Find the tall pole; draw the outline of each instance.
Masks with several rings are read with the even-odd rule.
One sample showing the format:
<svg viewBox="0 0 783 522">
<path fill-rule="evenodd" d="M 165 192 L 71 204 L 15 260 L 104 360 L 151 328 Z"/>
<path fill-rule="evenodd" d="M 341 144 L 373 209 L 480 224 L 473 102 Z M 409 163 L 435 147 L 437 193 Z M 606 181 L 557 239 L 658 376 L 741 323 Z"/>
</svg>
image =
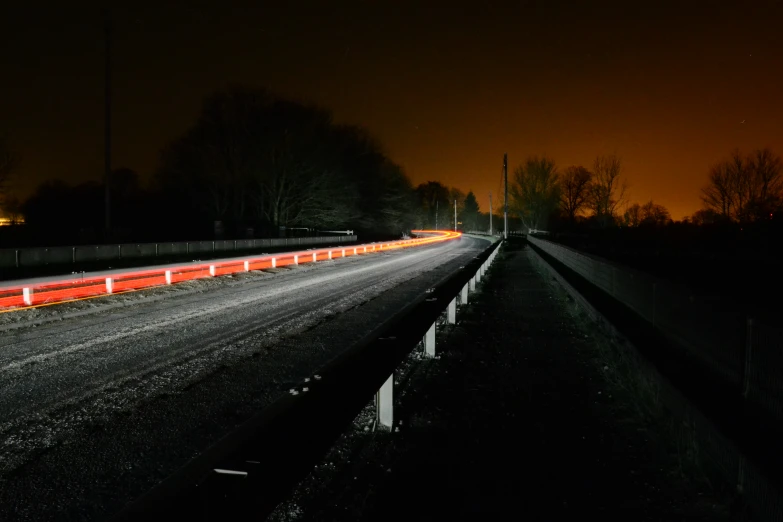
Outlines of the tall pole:
<svg viewBox="0 0 783 522">
<path fill-rule="evenodd" d="M 110 206 L 111 202 L 110 186 L 111 168 L 111 21 L 108 7 L 105 12 L 104 37 L 105 35 L 105 170 L 104 175 L 105 197 L 105 229 L 107 240 L 111 230 L 111 210 Z"/>
<path fill-rule="evenodd" d="M 438 210 L 439 205 L 439 201 L 437 199 L 436 201 L 436 209 L 435 230 L 438 230 L 438 218 L 439 208 Z"/>
<path fill-rule="evenodd" d="M 456 233 L 457 229 L 457 201 L 455 198 L 454 203 L 454 230 Z"/>
<path fill-rule="evenodd" d="M 492 223 L 492 195 L 490 191 L 489 196 L 489 233 L 491 237 L 492 235 L 493 230 Z"/>
<path fill-rule="evenodd" d="M 504 189 L 505 193 L 504 200 L 504 239 L 507 239 L 508 235 L 508 195 L 507 166 L 507 154 L 504 154 L 503 164 L 504 176 Z"/>
</svg>

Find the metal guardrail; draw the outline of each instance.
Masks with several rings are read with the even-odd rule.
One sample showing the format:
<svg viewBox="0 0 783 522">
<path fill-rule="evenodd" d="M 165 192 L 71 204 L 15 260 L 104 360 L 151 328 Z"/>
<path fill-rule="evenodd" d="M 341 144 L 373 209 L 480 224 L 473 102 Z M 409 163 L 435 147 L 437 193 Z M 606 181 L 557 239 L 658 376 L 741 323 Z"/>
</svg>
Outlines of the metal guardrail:
<svg viewBox="0 0 783 522">
<path fill-rule="evenodd" d="M 183 520 L 226 520 L 252 513 L 254 519 L 264 519 L 325 454 L 346 427 L 375 395 L 378 423 L 389 428 L 393 423 L 394 371 L 416 346 L 423 344 L 427 356 L 435 356 L 436 321 L 446 311 L 448 323 L 455 323 L 457 299 L 464 305 L 497 255 L 500 243 L 496 242 L 474 259 L 422 297 L 393 316 L 358 343 L 338 356 L 285 395 L 113 517 L 115 522 L 167 517 Z"/>
<path fill-rule="evenodd" d="M 330 243 L 348 243 L 357 241 L 356 235 L 342 235 L 336 236 L 260 239 L 149 243 L 128 243 L 124 244 L 8 249 L 0 249 L 0 268 L 14 268 L 33 267 L 57 264 L 73 264 L 85 262 L 108 261 L 132 258 L 152 258 L 164 256 L 204 253 L 217 253 L 290 246 L 306 246 Z"/>
<path fill-rule="evenodd" d="M 777 444 L 767 439 L 775 439 L 783 422 L 783 329 L 776 325 L 766 324 L 738 313 L 732 304 L 714 296 L 701 296 L 684 287 L 650 275 L 556 243 L 528 235 L 529 242 L 634 312 L 682 350 L 682 356 L 695 361 L 694 370 L 707 369 L 707 375 L 717 377 L 709 387 L 710 393 L 725 397 L 720 406 L 725 413 L 730 412 L 731 419 L 724 422 L 721 429 L 731 431 L 731 436 L 744 452 L 754 454 L 755 464 L 723 440 L 727 433 L 711 433 L 707 435 L 716 448 L 710 453 L 727 475 L 744 492 L 747 499 L 768 520 L 783 520 L 783 489 L 777 489 L 772 485 L 779 473 L 759 470 L 759 465 L 775 468 L 781 456 L 770 453 L 764 456 L 765 448 L 775 453 Z"/>
</svg>

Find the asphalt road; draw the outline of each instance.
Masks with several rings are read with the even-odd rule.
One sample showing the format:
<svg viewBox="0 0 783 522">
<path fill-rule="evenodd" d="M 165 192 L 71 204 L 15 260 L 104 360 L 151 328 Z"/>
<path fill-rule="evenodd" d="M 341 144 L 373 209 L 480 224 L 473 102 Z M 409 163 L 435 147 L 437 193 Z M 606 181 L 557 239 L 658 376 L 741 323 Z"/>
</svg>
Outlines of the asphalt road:
<svg viewBox="0 0 783 522">
<path fill-rule="evenodd" d="M 464 238 L 444 244 L 349 258 L 263 273 L 259 272 L 199 282 L 149 298 L 140 292 L 127 302 L 111 298 L 91 301 L 90 309 L 68 314 L 68 306 L 52 307 L 43 318 L 32 312 L 30 321 L 15 318 L 12 329 L 0 330 L 0 520 L 103 520 L 162 479 L 359 338 L 391 313 L 417 297 L 488 245 L 485 241 Z"/>
</svg>

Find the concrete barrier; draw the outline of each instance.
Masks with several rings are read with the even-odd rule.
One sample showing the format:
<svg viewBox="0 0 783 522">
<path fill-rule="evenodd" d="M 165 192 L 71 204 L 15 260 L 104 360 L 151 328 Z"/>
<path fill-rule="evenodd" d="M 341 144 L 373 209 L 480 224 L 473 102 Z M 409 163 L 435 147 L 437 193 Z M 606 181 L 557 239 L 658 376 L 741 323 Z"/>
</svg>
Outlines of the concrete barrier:
<svg viewBox="0 0 783 522">
<path fill-rule="evenodd" d="M 157 248 L 158 256 L 181 255 L 189 253 L 189 247 L 188 243 L 158 243 Z"/>
<path fill-rule="evenodd" d="M 0 268 L 10 268 L 33 267 L 57 264 L 66 264 L 125 259 L 153 258 L 163 256 L 213 253 L 275 247 L 318 245 L 329 243 L 343 243 L 357 241 L 357 236 L 325 236 L 321 237 L 229 240 L 183 242 L 147 243 L 137 243 L 102 245 L 88 245 L 15 249 L 0 249 Z"/>
<path fill-rule="evenodd" d="M 120 245 L 97 245 L 96 248 L 96 260 L 102 261 L 115 260 L 120 260 Z"/>
<path fill-rule="evenodd" d="M 159 255 L 158 249 L 158 245 L 153 243 L 145 243 L 143 244 L 124 244 L 120 245 L 120 254 L 121 258 L 129 258 L 152 257 Z"/>
<path fill-rule="evenodd" d="M 68 263 L 72 262 L 73 258 L 73 254 L 72 247 L 58 247 L 54 248 L 46 248 L 46 264 L 57 264 Z"/>
<path fill-rule="evenodd" d="M 33 267 L 46 265 L 46 248 L 36 248 L 32 249 L 17 250 L 18 254 L 19 266 Z"/>
<path fill-rule="evenodd" d="M 18 266 L 18 261 L 17 256 L 18 251 L 14 249 L 0 249 L 0 267 L 14 267 Z"/>
</svg>

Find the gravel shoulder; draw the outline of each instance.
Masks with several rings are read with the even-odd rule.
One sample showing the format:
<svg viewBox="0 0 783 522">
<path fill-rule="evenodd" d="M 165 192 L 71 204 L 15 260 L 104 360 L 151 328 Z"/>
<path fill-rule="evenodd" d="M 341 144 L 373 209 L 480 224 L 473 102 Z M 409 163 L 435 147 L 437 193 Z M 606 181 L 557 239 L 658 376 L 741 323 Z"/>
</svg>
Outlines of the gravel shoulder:
<svg viewBox="0 0 783 522">
<path fill-rule="evenodd" d="M 437 332 L 438 357 L 424 360 L 418 350 L 396 373 L 395 427 L 389 432 L 375 428 L 372 403 L 361 413 L 331 451 L 270 518 L 273 522 L 345 520 L 568 520 L 597 517 L 602 520 L 677 521 L 726 521 L 746 519 L 730 492 L 711 482 L 706 474 L 688 465 L 690 448 L 674 439 L 666 418 L 649 415 L 637 394 L 629 393 L 607 347 L 612 344 L 574 306 L 562 289 L 536 267 L 525 248 L 511 247 L 500 255 L 467 306 L 458 309 L 456 326 L 442 326 Z"/>
</svg>

